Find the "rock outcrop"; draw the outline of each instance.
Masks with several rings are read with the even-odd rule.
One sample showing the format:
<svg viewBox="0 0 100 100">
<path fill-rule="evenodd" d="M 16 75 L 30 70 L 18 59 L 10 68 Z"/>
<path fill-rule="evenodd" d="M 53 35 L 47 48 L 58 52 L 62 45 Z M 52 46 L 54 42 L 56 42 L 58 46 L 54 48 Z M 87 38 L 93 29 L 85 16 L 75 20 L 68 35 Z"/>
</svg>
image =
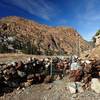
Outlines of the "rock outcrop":
<svg viewBox="0 0 100 100">
<path fill-rule="evenodd" d="M 14 16 L 9 16 L 11 17 L 7 17 L 0 19 L 0 45 L 2 45 L 2 46 L 1 50 L 4 47 L 9 51 L 7 52 L 11 51 L 15 52 L 19 50 L 21 50 L 21 52 L 35 54 L 44 54 L 48 55 L 61 54 L 69 54 L 73 52 L 74 54 L 77 53 L 78 53 L 78 44 L 80 44 L 80 51 L 83 51 L 89 49 L 90 45 L 83 39 L 75 29 L 67 27 L 51 27 L 46 25 L 42 25 L 37 23 L 30 20 L 27 20 L 23 18 Z M 2 50 L 1 51 L 2 53 Z"/>
</svg>

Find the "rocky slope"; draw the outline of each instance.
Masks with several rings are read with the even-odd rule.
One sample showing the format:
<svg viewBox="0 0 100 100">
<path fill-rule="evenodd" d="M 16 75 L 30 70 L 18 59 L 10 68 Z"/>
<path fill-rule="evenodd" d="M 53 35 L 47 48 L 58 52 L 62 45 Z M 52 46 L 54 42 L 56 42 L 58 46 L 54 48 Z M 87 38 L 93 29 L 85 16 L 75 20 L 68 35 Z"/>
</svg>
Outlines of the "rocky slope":
<svg viewBox="0 0 100 100">
<path fill-rule="evenodd" d="M 6 51 L 6 52 L 10 52 L 12 50 L 14 52 L 21 50 L 21 52 L 27 53 L 38 54 L 45 54 L 49 55 L 58 54 L 69 54 L 73 52 L 73 53 L 77 53 L 78 49 L 78 42 L 80 45 L 80 51 L 83 51 L 89 49 L 90 45 L 81 37 L 77 31 L 72 28 L 66 27 L 51 27 L 46 25 L 42 25 L 30 20 L 25 19 L 20 17 L 12 16 L 8 17 L 7 17 L 0 19 L 0 46 L 1 44 L 2 48 L 0 48 L 1 51 L 0 52 L 3 52 L 2 47 L 4 50 L 4 46 Z"/>
<path fill-rule="evenodd" d="M 96 59 L 100 59 L 100 46 L 98 46 L 96 47 L 86 51 L 81 54 L 81 58 Z"/>
</svg>

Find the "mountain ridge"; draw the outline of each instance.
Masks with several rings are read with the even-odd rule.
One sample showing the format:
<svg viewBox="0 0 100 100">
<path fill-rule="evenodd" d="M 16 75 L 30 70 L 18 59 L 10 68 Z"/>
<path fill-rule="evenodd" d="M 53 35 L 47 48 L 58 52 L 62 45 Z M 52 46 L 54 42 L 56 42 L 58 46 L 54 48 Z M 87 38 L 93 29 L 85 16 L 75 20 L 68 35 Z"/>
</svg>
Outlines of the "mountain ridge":
<svg viewBox="0 0 100 100">
<path fill-rule="evenodd" d="M 64 27 L 60 26 L 54 27 L 40 24 L 34 21 L 28 20 L 21 17 L 13 16 L 9 16 L 11 17 L 5 17 L 1 19 L 0 20 L 0 35 L 5 34 L 3 35 L 7 35 L 7 37 L 12 36 L 10 37 L 15 37 L 15 41 L 14 42 L 16 41 L 16 47 L 14 43 L 13 46 L 13 48 L 22 50 L 23 47 L 26 47 L 23 49 L 29 49 L 29 47 L 31 47 L 33 48 L 30 48 L 29 53 L 35 54 L 35 50 L 37 52 L 36 54 L 44 54 L 48 55 L 61 54 L 69 54 L 74 53 L 74 54 L 78 52 L 78 42 L 80 42 L 80 51 L 83 51 L 89 49 L 90 45 L 85 41 L 75 29 L 68 27 Z M 21 46 L 22 43 L 23 46 Z M 20 48 L 19 47 L 20 44 Z"/>
</svg>

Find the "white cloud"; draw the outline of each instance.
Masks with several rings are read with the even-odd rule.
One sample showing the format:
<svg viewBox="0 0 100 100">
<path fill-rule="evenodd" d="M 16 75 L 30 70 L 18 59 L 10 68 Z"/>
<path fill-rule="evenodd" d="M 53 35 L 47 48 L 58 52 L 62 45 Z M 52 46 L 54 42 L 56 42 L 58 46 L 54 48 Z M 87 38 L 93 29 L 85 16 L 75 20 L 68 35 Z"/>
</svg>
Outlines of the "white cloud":
<svg viewBox="0 0 100 100">
<path fill-rule="evenodd" d="M 98 11 L 97 6 L 99 6 L 99 5 L 98 1 L 100 0 L 87 0 L 89 1 L 86 0 L 84 7 L 85 6 L 84 12 L 77 14 L 77 18 L 84 20 L 82 21 L 87 21 L 88 23 L 88 21 L 92 22 L 95 21 L 100 20 L 100 13 L 99 12 L 100 8 Z M 80 7 L 80 9 L 81 9 L 81 8 Z"/>
<path fill-rule="evenodd" d="M 6 1 L 8 0 L 3 0 L 4 2 L 9 4 L 20 8 L 24 10 L 25 11 L 26 11 L 31 14 L 45 19 L 48 20 L 50 20 L 52 17 L 57 15 L 58 13 L 59 15 L 59 10 L 58 9 L 60 8 L 56 7 L 57 6 L 52 3 L 52 2 L 44 0 L 10 0 Z"/>
</svg>

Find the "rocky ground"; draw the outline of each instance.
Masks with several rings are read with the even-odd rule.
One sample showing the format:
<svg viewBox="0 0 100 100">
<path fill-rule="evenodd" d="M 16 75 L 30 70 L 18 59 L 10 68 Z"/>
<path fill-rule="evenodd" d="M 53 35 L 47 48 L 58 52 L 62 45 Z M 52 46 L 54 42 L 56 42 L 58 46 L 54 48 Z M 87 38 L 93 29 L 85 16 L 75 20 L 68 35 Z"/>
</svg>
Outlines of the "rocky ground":
<svg viewBox="0 0 100 100">
<path fill-rule="evenodd" d="M 96 59 L 100 59 L 100 46 L 96 46 L 98 47 L 93 48 L 90 50 L 85 51 L 82 53 L 81 54 L 81 58 L 87 59 L 91 59 L 95 58 Z"/>
<path fill-rule="evenodd" d="M 76 93 L 74 94 L 70 93 L 69 89 L 67 87 L 69 82 L 69 78 L 66 76 L 67 77 L 63 77 L 65 78 L 61 80 L 57 80 L 52 83 L 46 84 L 42 83 L 44 84 L 39 84 L 30 86 L 25 88 L 19 89 L 18 88 L 14 90 L 15 91 L 9 93 L 5 93 L 5 94 L 0 96 L 0 100 L 100 100 L 100 94 L 98 94 L 93 91 L 89 89 L 86 89 L 84 92 L 80 93 Z M 23 60 L 29 57 L 30 57 L 30 55 L 18 54 L 20 55 L 16 54 L 18 55 L 14 54 L 10 55 L 11 54 L 6 54 L 4 55 L 0 54 L 0 61 L 2 62 L 9 61 L 13 59 L 14 60 L 21 60 L 21 59 Z"/>
<path fill-rule="evenodd" d="M 49 84 L 45 84 L 33 85 L 24 89 L 24 88 L 20 90 L 16 90 L 13 92 L 0 97 L 0 100 L 100 100 L 100 94 L 98 94 L 94 92 L 89 90 L 85 90 L 85 92 L 81 93 L 71 94 L 67 88 L 67 86 L 68 80 L 66 80 L 67 78 L 62 79 L 64 80 L 59 80 L 52 82 L 54 83 Z"/>
</svg>

